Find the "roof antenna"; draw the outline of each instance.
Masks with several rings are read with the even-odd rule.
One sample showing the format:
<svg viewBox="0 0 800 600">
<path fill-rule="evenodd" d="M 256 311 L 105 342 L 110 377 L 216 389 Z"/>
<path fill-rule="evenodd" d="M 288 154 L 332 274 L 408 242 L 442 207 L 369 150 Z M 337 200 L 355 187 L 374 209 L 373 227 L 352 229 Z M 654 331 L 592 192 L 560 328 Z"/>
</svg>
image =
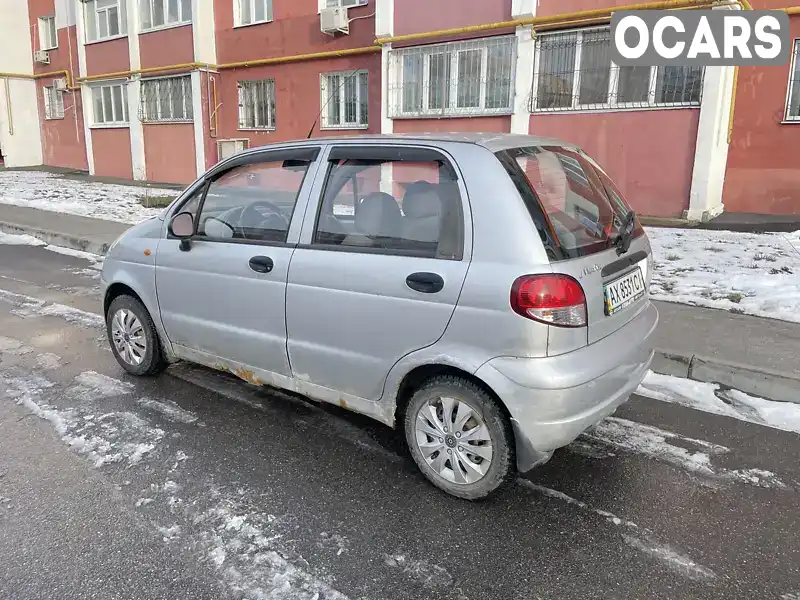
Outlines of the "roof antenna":
<svg viewBox="0 0 800 600">
<path fill-rule="evenodd" d="M 329 91 L 327 95 L 326 102 L 322 105 L 321 109 L 317 115 L 307 135 L 306 139 L 310 139 L 315 128 L 320 118 L 334 94 L 334 92 L 337 96 L 339 92 L 349 79 L 359 74 L 361 71 L 355 70 L 341 80 L 343 81 L 340 84 L 333 93 Z"/>
</svg>

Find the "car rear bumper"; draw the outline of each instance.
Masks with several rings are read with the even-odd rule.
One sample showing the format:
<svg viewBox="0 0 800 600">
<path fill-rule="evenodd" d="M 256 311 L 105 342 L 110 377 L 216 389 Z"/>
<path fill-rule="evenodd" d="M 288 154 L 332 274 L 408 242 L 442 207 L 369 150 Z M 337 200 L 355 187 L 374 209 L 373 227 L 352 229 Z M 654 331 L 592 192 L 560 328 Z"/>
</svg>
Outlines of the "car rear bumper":
<svg viewBox="0 0 800 600">
<path fill-rule="evenodd" d="M 595 343 L 567 354 L 544 358 L 499 357 L 486 362 L 475 374 L 492 387 L 509 409 L 516 436 L 518 469 L 523 472 L 549 459 L 555 449 L 568 445 L 584 431 L 615 411 L 618 406 L 626 401 L 644 379 L 654 356 L 652 342 L 658 319 L 657 309 L 649 301 L 636 317 L 619 330 Z"/>
</svg>

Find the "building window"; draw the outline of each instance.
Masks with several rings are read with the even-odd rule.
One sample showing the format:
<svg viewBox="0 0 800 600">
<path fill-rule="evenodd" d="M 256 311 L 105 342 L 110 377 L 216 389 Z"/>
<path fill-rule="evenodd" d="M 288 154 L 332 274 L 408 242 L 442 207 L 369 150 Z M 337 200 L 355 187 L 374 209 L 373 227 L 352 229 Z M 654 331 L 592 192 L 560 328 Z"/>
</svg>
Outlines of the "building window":
<svg viewBox="0 0 800 600">
<path fill-rule="evenodd" d="M 238 86 L 239 110 L 239 129 L 275 129 L 275 84 L 274 79 L 253 81 L 239 81 Z"/>
<path fill-rule="evenodd" d="M 128 112 L 128 108 L 127 89 L 125 84 L 121 83 L 119 84 L 97 85 L 91 87 L 93 110 L 93 126 L 127 126 L 129 121 Z"/>
<path fill-rule="evenodd" d="M 800 121 L 800 40 L 795 40 L 793 50 L 788 88 L 787 102 L 785 118 L 786 121 Z"/>
<path fill-rule="evenodd" d="M 42 17 L 38 18 L 39 34 L 39 50 L 49 50 L 56 49 L 58 46 L 57 32 L 55 20 L 55 15 Z"/>
<path fill-rule="evenodd" d="M 43 92 L 45 111 L 45 118 L 49 120 L 52 119 L 63 119 L 65 114 L 64 109 L 63 96 L 60 90 L 55 87 L 55 85 L 43 87 Z"/>
<path fill-rule="evenodd" d="M 338 7 L 348 7 L 363 6 L 368 4 L 368 0 L 320 0 L 320 8 L 325 7 L 329 8 Z"/>
<path fill-rule="evenodd" d="M 126 10 L 126 0 L 88 0 L 83 4 L 86 28 L 86 35 L 87 41 L 92 42 L 124 35 L 127 33 Z"/>
<path fill-rule="evenodd" d="M 140 118 L 143 122 L 160 122 L 191 121 L 193 117 L 193 109 L 191 76 L 172 77 L 146 80 L 141 81 Z"/>
<path fill-rule="evenodd" d="M 192 19 L 192 0 L 140 0 L 141 24 L 142 30 L 156 29 L 173 25 L 187 23 L 191 23 Z"/>
<path fill-rule="evenodd" d="M 233 0 L 234 4 L 235 22 L 237 26 L 249 25 L 259 23 L 269 22 L 273 20 L 272 9 L 272 0 Z"/>
<path fill-rule="evenodd" d="M 393 50 L 390 56 L 389 108 L 391 117 L 450 116 L 462 116 L 496 114 L 508 114 L 513 111 L 512 104 L 514 84 L 516 36 L 497 37 Z"/>
<path fill-rule="evenodd" d="M 582 111 L 615 108 L 653 108 L 675 106 L 698 106 L 701 100 L 704 70 L 701 66 L 617 66 L 610 60 L 610 28 L 603 27 L 583 30 L 539 35 L 536 44 L 534 79 L 530 107 L 532 112 L 575 110 Z"/>
<path fill-rule="evenodd" d="M 343 128 L 366 128 L 368 124 L 368 73 L 364 70 L 322 74 L 321 82 L 322 128 L 338 129 Z"/>
</svg>

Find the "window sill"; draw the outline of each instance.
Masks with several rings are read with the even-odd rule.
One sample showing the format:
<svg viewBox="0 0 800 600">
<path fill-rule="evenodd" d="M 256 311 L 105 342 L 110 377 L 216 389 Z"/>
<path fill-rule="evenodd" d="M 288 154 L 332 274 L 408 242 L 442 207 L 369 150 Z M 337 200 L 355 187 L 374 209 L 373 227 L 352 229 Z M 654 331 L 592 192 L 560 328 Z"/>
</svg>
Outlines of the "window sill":
<svg viewBox="0 0 800 600">
<path fill-rule="evenodd" d="M 343 125 L 329 126 L 321 126 L 320 129 L 324 131 L 349 130 L 364 130 L 368 129 L 368 125 Z"/>
<path fill-rule="evenodd" d="M 55 47 L 44 47 L 38 49 L 41 51 L 50 52 L 58 49 L 58 46 L 53 46 Z"/>
<path fill-rule="evenodd" d="M 130 123 L 114 123 L 112 124 L 94 124 L 90 126 L 90 129 L 130 129 Z"/>
<path fill-rule="evenodd" d="M 93 45 L 102 43 L 116 40 L 129 37 L 127 33 L 126 34 L 122 34 L 114 36 L 91 41 L 84 42 L 84 46 Z"/>
<path fill-rule="evenodd" d="M 45 119 L 46 121 L 63 120 L 66 118 L 64 116 L 52 117 L 47 117 L 46 115 Z"/>
<path fill-rule="evenodd" d="M 622 107 L 611 107 L 591 109 L 566 109 L 544 110 L 536 110 L 531 112 L 531 114 L 539 115 L 556 114 L 585 114 L 602 113 L 621 112 L 644 111 L 673 110 L 681 109 L 700 110 L 700 104 L 674 105 L 665 104 L 663 105 L 640 106 Z"/>
<path fill-rule="evenodd" d="M 148 121 L 144 120 L 140 122 L 144 125 L 158 125 L 193 124 L 195 120 L 191 119 L 183 119 L 179 120 L 174 120 Z"/>
<path fill-rule="evenodd" d="M 499 117 L 511 116 L 514 111 L 507 109 L 490 112 L 483 111 L 479 112 L 471 112 L 442 114 L 441 112 L 399 113 L 389 117 L 395 119 L 443 119 L 464 118 Z"/>
<path fill-rule="evenodd" d="M 796 118 L 794 119 L 785 119 L 781 121 L 781 124 L 790 125 L 800 125 L 800 118 Z"/>
<path fill-rule="evenodd" d="M 238 29 L 256 26 L 258 25 L 262 25 L 274 22 L 274 18 L 269 20 L 257 21 L 245 24 L 238 24 L 233 26 L 233 29 Z"/>
<path fill-rule="evenodd" d="M 276 131 L 276 127 L 262 128 L 255 127 L 251 128 L 246 128 L 240 127 L 236 130 L 240 131 L 263 132 L 272 132 Z"/>
<path fill-rule="evenodd" d="M 185 22 L 177 23 L 155 27 L 153 27 L 146 29 L 142 29 L 139 33 L 140 36 L 155 32 L 189 26 L 193 25 L 193 21 L 189 21 Z"/>
</svg>

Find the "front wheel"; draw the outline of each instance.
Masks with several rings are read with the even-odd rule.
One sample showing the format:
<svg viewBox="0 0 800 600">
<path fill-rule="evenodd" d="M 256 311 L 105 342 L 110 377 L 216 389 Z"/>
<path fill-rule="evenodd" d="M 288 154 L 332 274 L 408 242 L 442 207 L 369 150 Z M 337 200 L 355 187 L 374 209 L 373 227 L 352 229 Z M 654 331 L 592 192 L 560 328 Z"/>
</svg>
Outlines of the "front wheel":
<svg viewBox="0 0 800 600">
<path fill-rule="evenodd" d="M 155 326 L 147 310 L 139 300 L 131 296 L 121 295 L 114 299 L 110 305 L 106 316 L 107 334 L 112 350 L 117 361 L 128 373 L 139 376 L 154 375 L 163 371 L 167 365 L 163 355 Z"/>
<path fill-rule="evenodd" d="M 465 379 L 452 376 L 442 376 L 433 378 L 416 391 L 410 400 L 405 419 L 405 436 L 411 454 L 423 474 L 435 485 L 449 494 L 468 500 L 480 500 L 490 497 L 512 480 L 516 471 L 513 435 L 508 419 L 495 399 L 480 387 Z"/>
</svg>

